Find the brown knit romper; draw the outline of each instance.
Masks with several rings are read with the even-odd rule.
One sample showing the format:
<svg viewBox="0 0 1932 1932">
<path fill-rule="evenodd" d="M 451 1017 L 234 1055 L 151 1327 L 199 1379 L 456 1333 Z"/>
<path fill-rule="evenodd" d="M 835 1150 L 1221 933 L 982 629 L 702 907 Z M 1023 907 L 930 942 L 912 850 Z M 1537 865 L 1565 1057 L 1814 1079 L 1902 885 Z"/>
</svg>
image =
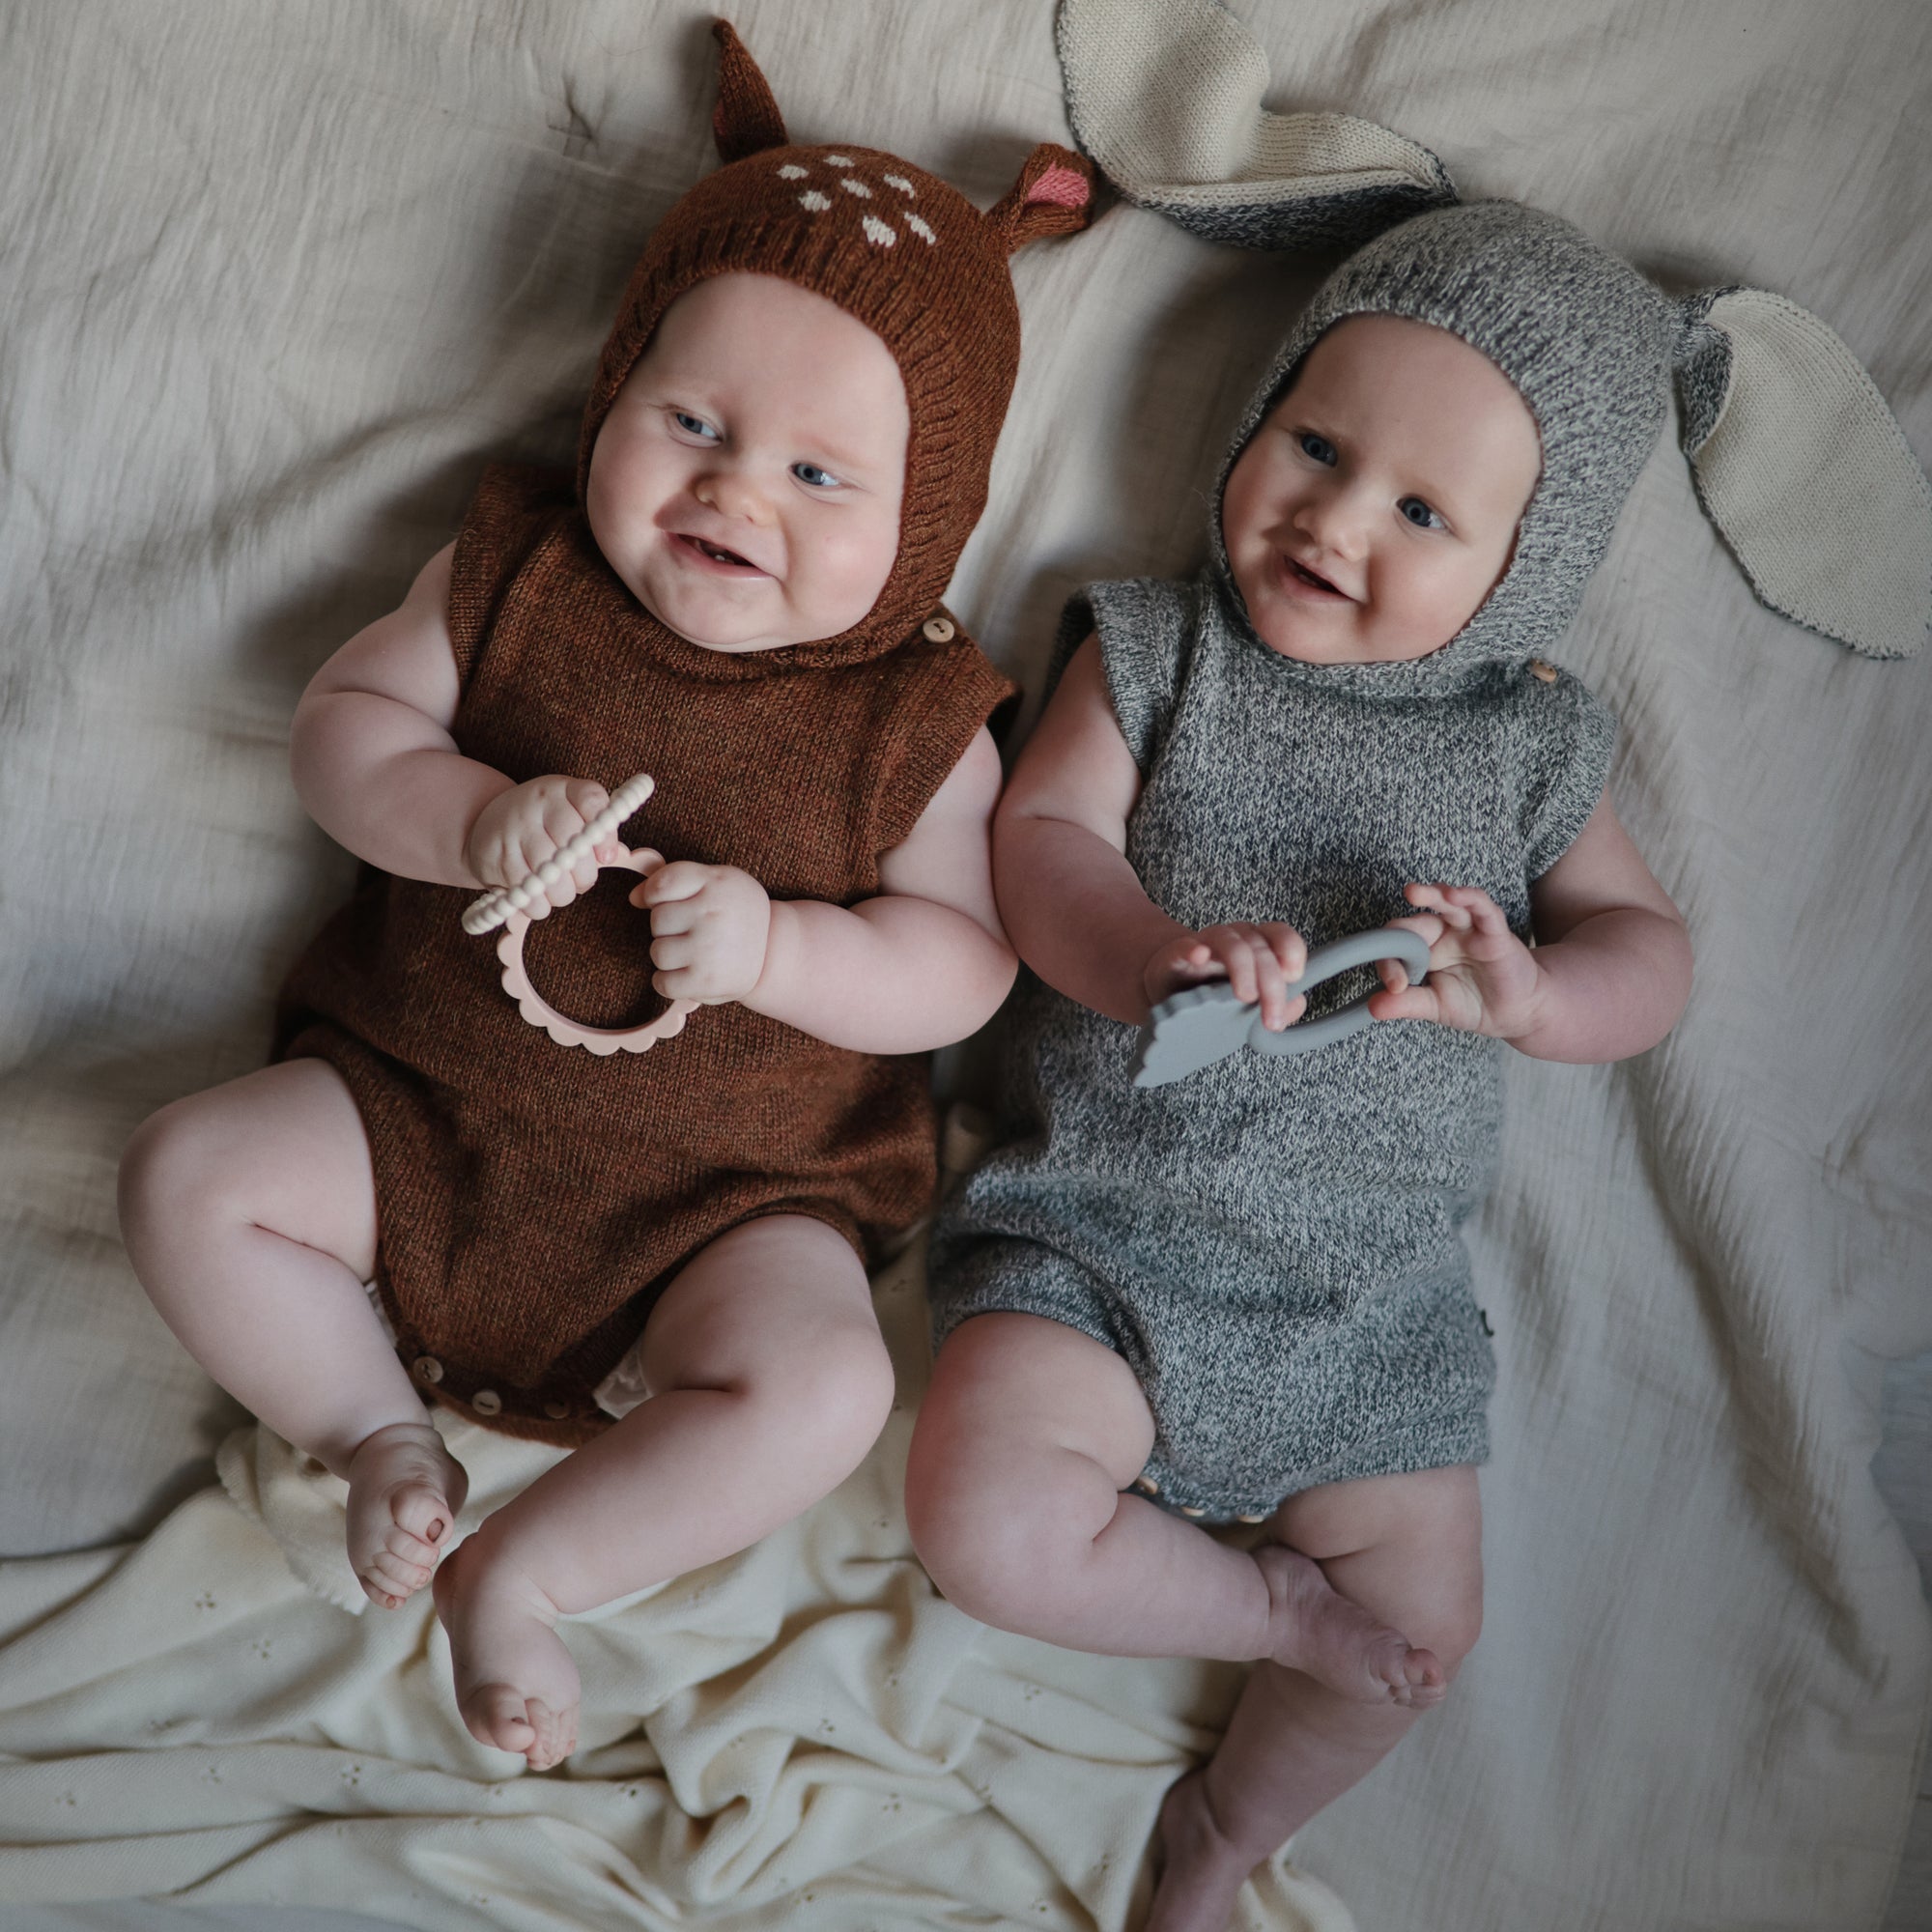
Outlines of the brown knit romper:
<svg viewBox="0 0 1932 1932">
<path fill-rule="evenodd" d="M 361 1112 L 374 1156 L 381 1236 L 380 1289 L 404 1358 L 440 1398 L 467 1406 L 483 1390 L 496 1426 L 563 1443 L 582 1440 L 606 1421 L 589 1393 L 624 1351 L 668 1276 L 721 1232 L 762 1213 L 794 1210 L 826 1219 L 867 1255 L 923 1210 L 934 1179 L 926 1059 L 839 1049 L 735 1003 L 698 1009 L 681 1033 L 639 1055 L 561 1049 L 503 992 L 495 942 L 461 929 L 470 891 L 404 880 L 367 867 L 354 898 L 299 961 L 284 990 L 283 1053 L 324 1057 L 343 1074 Z M 878 892 L 878 856 L 902 840 L 1009 685 L 961 634 L 834 669 L 791 668 L 781 652 L 729 656 L 687 644 L 649 616 L 602 562 L 564 474 L 498 467 L 487 474 L 455 551 L 449 623 L 464 685 L 453 732 L 462 751 L 520 781 L 558 771 L 617 785 L 635 770 L 653 774 L 659 790 L 624 832 L 627 842 L 751 872 L 773 896 L 849 904 Z M 634 874 L 610 872 L 591 897 L 530 927 L 525 951 L 533 980 L 558 1009 L 597 1025 L 626 1024 L 661 1005 L 649 991 L 649 914 L 627 903 Z"/>
<path fill-rule="evenodd" d="M 936 603 L 984 499 L 985 476 L 1017 363 L 1017 318 L 1004 259 L 1021 241 L 1080 226 L 1088 215 L 1087 163 L 1056 147 L 1036 149 L 1009 196 L 983 217 L 945 184 L 889 154 L 788 146 L 768 88 L 726 27 L 718 134 L 727 160 L 666 216 L 634 275 L 591 392 L 577 476 L 506 465 L 488 470 L 456 542 L 447 616 L 462 689 L 452 732 L 460 751 L 520 782 L 551 773 L 618 783 L 648 771 L 658 790 L 619 836 L 667 857 L 741 867 L 777 897 L 854 904 L 879 892 L 879 857 L 903 840 L 1009 686 Z M 697 1009 L 680 1033 L 638 1055 L 558 1047 L 503 991 L 494 939 L 465 934 L 460 918 L 474 891 L 404 880 L 365 866 L 354 897 L 298 962 L 282 991 L 275 1053 L 324 1058 L 345 1077 L 373 1151 L 379 1228 L 378 1288 L 404 1360 L 425 1393 L 505 1432 L 575 1446 L 610 1424 L 591 1393 L 626 1351 L 669 1277 L 723 1232 L 766 1213 L 805 1212 L 839 1230 L 867 1260 L 925 1208 L 934 1176 L 926 1057 L 854 1053 L 733 1003 Z M 668 302 L 708 274 L 775 273 L 835 300 L 879 333 L 901 365 L 911 419 L 899 555 L 877 604 L 856 630 L 819 642 L 738 655 L 690 644 L 648 612 L 602 559 L 581 505 L 595 433 Z M 632 1024 L 662 1005 L 649 990 L 649 915 L 627 904 L 634 875 L 611 871 L 587 897 L 529 927 L 525 952 L 533 984 L 557 1010 L 597 1027 Z"/>
</svg>

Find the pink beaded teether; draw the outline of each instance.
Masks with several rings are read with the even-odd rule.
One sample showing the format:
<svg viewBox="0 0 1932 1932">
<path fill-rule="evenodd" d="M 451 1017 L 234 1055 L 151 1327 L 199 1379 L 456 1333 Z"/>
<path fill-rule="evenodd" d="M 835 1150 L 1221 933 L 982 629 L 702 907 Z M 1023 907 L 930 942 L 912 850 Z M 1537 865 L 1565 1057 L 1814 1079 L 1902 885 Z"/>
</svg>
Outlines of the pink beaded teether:
<svg viewBox="0 0 1932 1932">
<path fill-rule="evenodd" d="M 698 1002 L 690 998 L 674 1000 L 652 1021 L 630 1028 L 598 1028 L 581 1024 L 556 1011 L 532 988 L 523 957 L 524 938 L 531 923 L 527 908 L 605 839 L 653 793 L 654 780 L 639 773 L 620 786 L 605 807 L 549 861 L 514 887 L 496 889 L 474 900 L 462 917 L 465 931 L 479 935 L 500 924 L 506 927 L 496 948 L 504 967 L 500 981 L 527 1023 L 542 1027 L 557 1044 L 607 1056 L 618 1050 L 638 1054 L 680 1032 Z M 661 854 L 648 848 L 620 848 L 619 856 L 598 869 L 625 869 L 645 877 L 666 864 Z"/>
</svg>

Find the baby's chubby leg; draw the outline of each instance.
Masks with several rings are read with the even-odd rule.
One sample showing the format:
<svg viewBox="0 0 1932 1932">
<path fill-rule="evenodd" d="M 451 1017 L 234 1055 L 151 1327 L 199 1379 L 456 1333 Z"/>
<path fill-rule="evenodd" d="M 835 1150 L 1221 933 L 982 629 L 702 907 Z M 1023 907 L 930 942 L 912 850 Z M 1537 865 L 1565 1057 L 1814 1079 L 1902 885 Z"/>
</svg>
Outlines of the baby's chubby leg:
<svg viewBox="0 0 1932 1932">
<path fill-rule="evenodd" d="M 1147 1932 L 1227 1932 L 1243 1880 L 1310 1818 L 1366 1775 L 1408 1731 L 1420 1709 L 1375 1708 L 1342 1697 L 1303 1673 L 1263 1662 L 1249 1679 L 1224 1740 L 1207 1766 L 1177 1782 L 1166 1799 L 1160 1820 L 1162 1868 Z M 1336 1588 L 1429 1645 L 1450 1677 L 1477 1639 L 1481 1619 L 1480 1509 L 1475 1469 L 1458 1466 L 1327 1485 L 1291 1498 L 1275 1516 L 1267 1532 L 1319 1563 Z"/>
<path fill-rule="evenodd" d="M 890 1415 L 895 1381 L 860 1262 L 840 1234 L 813 1217 L 776 1214 L 731 1229 L 696 1255 L 663 1293 L 643 1328 L 641 1363 L 651 1397 L 489 1518 L 436 1574 L 437 1605 L 450 1636 L 460 1710 L 478 1741 L 526 1754 L 533 1770 L 555 1763 L 576 1747 L 579 1675 L 554 1627 L 559 1616 L 583 1611 L 738 1551 L 800 1514 L 838 1485 L 864 1458 Z"/>
<path fill-rule="evenodd" d="M 124 1240 L 138 1278 L 170 1328 L 212 1377 L 271 1429 L 349 1482 L 348 1544 L 351 1562 L 372 1601 L 391 1608 L 426 1583 L 466 1492 L 468 1478 L 442 1446 L 361 1287 L 375 1268 L 377 1237 L 373 1171 L 361 1120 L 342 1077 L 325 1062 L 304 1059 L 276 1065 L 167 1106 L 136 1129 L 121 1163 L 119 1206 Z"/>
<path fill-rule="evenodd" d="M 1133 1372 L 1110 1349 L 1068 1326 L 1034 1316 L 1001 1312 L 968 1320 L 944 1343 L 915 1433 L 907 1474 L 907 1510 L 915 1547 L 947 1598 L 984 1622 L 1070 1647 L 1116 1655 L 1268 1659 L 1313 1676 L 1342 1698 L 1386 1707 L 1421 1703 L 1440 1694 L 1443 1676 L 1433 1656 L 1331 1585 L 1318 1565 L 1293 1548 L 1269 1545 L 1251 1556 L 1125 1489 L 1142 1468 L 1155 1435 L 1152 1418 Z"/>
</svg>

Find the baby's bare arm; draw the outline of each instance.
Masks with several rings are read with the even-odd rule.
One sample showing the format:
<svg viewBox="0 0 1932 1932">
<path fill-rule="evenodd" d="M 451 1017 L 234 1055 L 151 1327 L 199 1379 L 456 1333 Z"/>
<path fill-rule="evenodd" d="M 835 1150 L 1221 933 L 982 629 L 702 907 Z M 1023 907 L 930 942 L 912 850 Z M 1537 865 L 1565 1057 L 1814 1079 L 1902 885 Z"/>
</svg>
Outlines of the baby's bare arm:
<svg viewBox="0 0 1932 1932">
<path fill-rule="evenodd" d="M 355 855 L 400 876 L 459 887 L 484 883 L 465 859 L 465 839 L 485 805 L 513 786 L 506 775 L 460 754 L 450 734 L 461 687 L 446 617 L 452 545 L 429 559 L 399 608 L 357 633 L 322 667 L 303 694 L 291 727 L 291 764 L 298 795 L 322 828 Z"/>
<path fill-rule="evenodd" d="M 1097 642 L 1092 636 L 1077 649 L 1016 765 L 995 823 L 995 872 L 1001 915 L 1021 957 L 1050 985 L 1094 1009 L 1132 1025 L 1145 1021 L 1150 1004 L 1143 969 L 1156 950 L 1190 938 L 1189 930 L 1152 904 L 1125 857 L 1126 822 L 1140 792 L 1140 776 L 1108 699 Z"/>
<path fill-rule="evenodd" d="M 981 729 L 904 841 L 880 860 L 881 895 L 849 909 L 811 900 L 773 900 L 762 969 L 742 1003 L 835 1044 L 878 1053 L 920 1051 L 960 1039 L 990 1018 L 1010 986 L 1017 966 L 993 901 L 988 828 L 1000 788 L 1000 763 L 990 736 Z"/>
<path fill-rule="evenodd" d="M 1605 798 L 1564 856 L 1530 890 L 1535 950 L 1515 937 L 1495 902 L 1477 889 L 1446 884 L 1410 884 L 1405 894 L 1418 913 L 1394 923 L 1417 930 L 1432 947 L 1429 980 L 1411 988 L 1399 963 L 1383 962 L 1385 989 L 1373 997 L 1369 1009 L 1377 1019 L 1422 1019 L 1500 1037 L 1533 1057 L 1575 1063 L 1611 1062 L 1644 1051 L 1670 1031 L 1688 999 L 1692 960 L 1684 921 L 1631 841 Z"/>
<path fill-rule="evenodd" d="M 1303 1002 L 1288 997 L 1287 982 L 1301 972 L 1307 951 L 1299 935 L 1281 922 L 1227 922 L 1193 931 L 1152 903 L 1125 857 L 1126 821 L 1139 795 L 1140 775 L 1111 707 L 1096 639 L 1091 637 L 1077 649 L 1018 764 L 995 823 L 995 871 L 1001 913 L 1021 955 L 1046 982 L 1095 1010 L 1132 1025 L 1146 1022 L 1151 1003 L 1206 979 L 1226 977 L 1239 999 L 1259 1002 L 1265 1025 L 1278 1030 L 1298 1015 Z"/>
<path fill-rule="evenodd" d="M 1534 1057 L 1577 1063 L 1611 1062 L 1644 1051 L 1667 1035 L 1685 1009 L 1691 982 L 1691 952 L 1685 919 L 1638 853 L 1605 796 L 1568 851 L 1530 890 L 1542 986 L 1535 1024 L 1511 1043 Z"/>
</svg>

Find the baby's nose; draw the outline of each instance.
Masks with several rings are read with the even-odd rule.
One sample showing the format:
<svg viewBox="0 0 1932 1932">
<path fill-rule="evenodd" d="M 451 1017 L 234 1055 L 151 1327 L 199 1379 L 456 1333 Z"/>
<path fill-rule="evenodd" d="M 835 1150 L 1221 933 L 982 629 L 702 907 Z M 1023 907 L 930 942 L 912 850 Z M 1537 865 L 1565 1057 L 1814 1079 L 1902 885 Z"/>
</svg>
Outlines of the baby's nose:
<svg viewBox="0 0 1932 1932">
<path fill-rule="evenodd" d="M 693 490 L 700 501 L 724 515 L 754 523 L 768 521 L 769 501 L 755 478 L 740 469 L 723 466 L 697 480 Z"/>
<path fill-rule="evenodd" d="M 1345 486 L 1321 491 L 1304 501 L 1293 518 L 1296 526 L 1313 540 L 1341 556 L 1359 555 L 1367 537 L 1366 506 L 1359 498 L 1359 493 Z"/>
</svg>

